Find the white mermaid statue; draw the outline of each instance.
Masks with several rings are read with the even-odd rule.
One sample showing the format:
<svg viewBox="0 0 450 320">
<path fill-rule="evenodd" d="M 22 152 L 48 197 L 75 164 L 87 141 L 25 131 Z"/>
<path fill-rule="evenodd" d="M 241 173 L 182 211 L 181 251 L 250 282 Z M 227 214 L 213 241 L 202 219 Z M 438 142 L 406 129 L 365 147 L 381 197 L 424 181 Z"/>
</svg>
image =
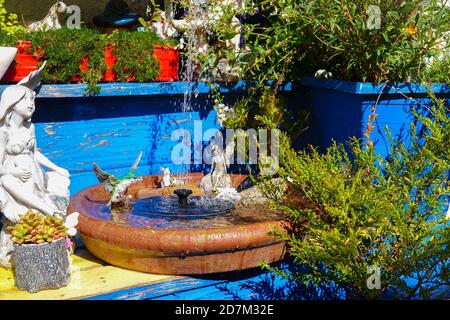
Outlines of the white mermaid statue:
<svg viewBox="0 0 450 320">
<path fill-rule="evenodd" d="M 45 215 L 56 215 L 65 216 L 70 196 L 68 188 L 70 183 L 68 171 L 56 165 L 48 159 L 37 149 L 35 131 L 31 118 L 35 110 L 35 94 L 34 90 L 40 83 L 40 76 L 46 63 L 40 69 L 32 73 L 16 85 L 11 85 L 3 91 L 0 101 L 0 210 L 2 214 L 2 221 L 3 227 L 0 234 L 0 265 L 10 268 L 10 256 L 13 246 L 11 238 L 6 229 L 7 226 L 15 223 L 19 220 L 20 216 L 30 210 L 41 212 Z M 46 172 L 43 167 L 49 169 Z"/>
</svg>

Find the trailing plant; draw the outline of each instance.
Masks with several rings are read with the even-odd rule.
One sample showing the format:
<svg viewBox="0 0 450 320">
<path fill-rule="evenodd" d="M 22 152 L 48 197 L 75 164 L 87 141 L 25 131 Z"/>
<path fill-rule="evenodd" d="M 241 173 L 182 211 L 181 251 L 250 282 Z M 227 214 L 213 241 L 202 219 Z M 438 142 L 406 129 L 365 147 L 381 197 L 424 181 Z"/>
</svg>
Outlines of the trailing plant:
<svg viewBox="0 0 450 320">
<path fill-rule="evenodd" d="M 104 59 L 104 48 L 106 44 L 106 37 L 95 30 L 84 28 L 80 30 L 74 29 L 63 28 L 57 30 L 41 31 L 26 33 L 18 33 L 11 37 L 0 37 L 0 43 L 17 43 L 18 40 L 26 40 L 31 41 L 31 54 L 41 61 L 48 61 L 41 80 L 46 83 L 68 83 L 73 82 L 73 77 L 79 76 L 82 82 L 88 84 L 87 93 L 98 93 L 98 86 L 95 85 L 101 80 L 106 69 L 106 65 Z M 80 69 L 81 61 L 87 56 L 87 67 L 84 71 Z"/>
<path fill-rule="evenodd" d="M 5 32 L 0 32 L 0 46 L 14 47 L 17 46 L 17 37 L 13 35 L 9 34 L 8 34 Z"/>
<path fill-rule="evenodd" d="M 26 38 L 30 40 L 35 54 L 42 60 L 46 60 L 47 64 L 42 79 L 45 83 L 71 83 L 74 76 L 81 76 L 81 82 L 88 84 L 88 93 L 97 93 L 99 88 L 95 85 L 101 80 L 106 69 L 106 65 L 104 59 L 104 48 L 106 44 L 106 40 L 104 36 L 96 31 L 89 29 L 82 29 L 82 30 L 62 28 L 57 30 L 30 33 Z M 84 71 L 80 69 L 81 61 L 87 56 L 87 67 Z"/>
<path fill-rule="evenodd" d="M 153 56 L 154 45 L 159 44 L 164 44 L 163 40 L 159 39 L 155 33 L 151 32 L 134 32 L 130 33 L 120 32 L 113 32 L 108 38 L 108 43 L 111 45 L 113 54 L 117 60 L 114 66 L 114 72 L 118 81 L 121 82 L 127 82 L 131 78 L 138 82 L 148 82 L 156 80 L 159 70 L 159 64 L 158 59 Z"/>
<path fill-rule="evenodd" d="M 433 60 L 430 62 L 430 66 L 423 71 L 423 78 L 427 79 L 427 81 L 432 82 L 437 82 L 450 83 L 450 72 L 445 72 L 446 68 L 448 70 L 450 66 L 450 54 L 448 54 Z"/>
<path fill-rule="evenodd" d="M 23 32 L 27 29 L 26 28 L 18 23 L 18 18 L 17 14 L 13 13 L 8 13 L 4 5 L 5 1 L 6 0 L 0 0 L 0 34 L 3 33 L 8 35 L 12 35 L 16 33 Z"/>
<path fill-rule="evenodd" d="M 30 54 L 47 63 L 42 79 L 46 83 L 68 83 L 76 81 L 88 84 L 87 93 L 92 94 L 99 93 L 100 87 L 96 84 L 102 80 L 107 67 L 105 61 L 105 47 L 110 45 L 117 61 L 113 68 L 118 81 L 126 82 L 130 81 L 145 82 L 155 80 L 159 72 L 158 60 L 153 55 L 154 45 L 164 45 L 173 44 L 173 42 L 160 39 L 153 32 L 134 32 L 114 33 L 108 37 L 94 30 L 86 28 L 74 29 L 64 28 L 42 32 L 20 33 L 13 35 L 0 34 L 0 45 L 15 45 L 18 40 L 31 40 L 32 48 Z M 80 68 L 83 58 L 86 62 L 86 68 Z"/>
<path fill-rule="evenodd" d="M 415 119 L 410 128 L 411 142 L 407 145 L 399 141 L 392 140 L 388 159 L 375 154 L 373 145 L 352 139 L 349 152 L 341 145 L 333 144 L 324 155 L 314 149 L 295 151 L 290 147 L 290 139 L 283 134 L 280 143 L 280 176 L 290 181 L 290 192 L 283 201 L 274 200 L 274 205 L 284 210 L 287 216 L 287 235 L 276 230 L 275 235 L 286 241 L 288 254 L 293 258 L 293 266 L 290 271 L 265 266 L 284 278 L 319 290 L 322 298 L 333 299 L 343 298 L 352 299 L 398 298 L 409 299 L 449 298 L 450 278 L 450 241 L 449 214 L 445 215 L 450 197 L 449 174 L 450 162 L 450 126 L 449 107 L 442 101 L 433 96 L 434 104 L 412 111 Z M 377 289 L 370 277 L 379 267 L 381 278 Z"/>
<path fill-rule="evenodd" d="M 67 232 L 68 228 L 64 224 L 63 219 L 51 216 L 44 216 L 39 213 L 34 213 L 30 210 L 25 214 L 21 216 L 18 222 L 13 226 L 7 227 L 7 229 L 11 234 L 13 242 L 17 244 L 37 244 L 54 241 L 68 236 Z"/>
</svg>

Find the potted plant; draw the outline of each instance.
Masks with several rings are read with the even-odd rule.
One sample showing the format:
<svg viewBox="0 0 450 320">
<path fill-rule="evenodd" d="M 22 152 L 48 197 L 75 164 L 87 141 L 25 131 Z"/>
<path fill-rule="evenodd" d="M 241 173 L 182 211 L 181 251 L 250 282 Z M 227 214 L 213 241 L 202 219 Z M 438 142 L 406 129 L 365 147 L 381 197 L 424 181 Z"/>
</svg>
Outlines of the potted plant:
<svg viewBox="0 0 450 320">
<path fill-rule="evenodd" d="M 359 0 L 342 4 L 342 1 L 317 1 L 315 6 L 299 11 L 299 24 L 303 35 L 302 41 L 307 51 L 300 65 L 308 64 L 314 68 L 304 74 L 316 77 L 304 77 L 301 81 L 300 93 L 304 108 L 311 113 L 312 122 L 308 134 L 308 143 L 320 146 L 322 151 L 332 144 L 332 140 L 343 143 L 353 136 L 366 140 L 370 136 L 378 154 L 388 155 L 390 141 L 385 130 L 387 125 L 395 138 L 402 138 L 405 142 L 410 138 L 406 133 L 413 118 L 409 111 L 430 102 L 428 91 L 432 92 L 440 98 L 450 99 L 449 74 L 449 59 L 450 51 L 447 32 L 450 27 L 450 8 L 438 1 L 429 1 L 427 6 L 418 0 L 401 3 L 395 0 L 384 1 L 373 7 L 371 1 Z M 422 85 L 425 81 L 431 85 Z"/>
<path fill-rule="evenodd" d="M 50 216 L 46 217 L 39 213 L 35 213 L 30 210 L 26 214 L 22 215 L 17 223 L 7 228 L 8 231 L 14 244 L 14 248 L 12 254 L 12 259 L 15 272 L 15 286 L 20 290 L 26 290 L 32 293 L 47 289 L 57 289 L 68 285 L 71 279 L 70 268 L 70 253 L 73 244 L 68 237 L 76 232 L 74 228 L 77 223 L 78 217 L 77 213 L 68 216 L 66 220 L 58 217 Z"/>
<path fill-rule="evenodd" d="M 172 46 L 157 44 L 162 41 L 157 38 L 155 34 L 147 32 L 113 32 L 108 38 L 107 42 L 104 48 L 104 61 L 106 65 L 106 69 L 101 80 L 103 82 L 135 82 L 166 81 L 177 81 L 179 68 L 179 52 Z M 85 56 L 80 65 L 80 71 L 85 72 L 88 68 L 89 57 Z M 72 80 L 77 81 L 81 81 L 81 76 L 76 76 Z"/>
<path fill-rule="evenodd" d="M 178 52 L 172 47 L 166 46 L 167 42 L 160 39 L 153 32 L 137 32 L 117 33 L 107 36 L 91 29 L 84 28 L 80 30 L 61 29 L 42 32 L 23 33 L 15 36 L 15 40 L 19 42 L 19 52 L 16 63 L 2 80 L 6 82 L 17 82 L 29 72 L 38 68 L 40 61 L 47 60 L 47 66 L 42 79 L 44 83 L 65 83 L 82 82 L 88 84 L 88 93 L 96 93 L 100 90 L 96 84 L 100 82 L 111 82 L 115 81 L 124 82 L 134 81 L 139 82 L 164 81 L 173 81 L 178 79 Z M 12 37 L 0 37 L 0 45 L 13 42 Z"/>
<path fill-rule="evenodd" d="M 120 82 L 136 81 L 137 82 L 162 81 L 174 81 L 178 80 L 178 73 L 179 55 L 177 50 L 172 46 L 167 45 L 152 32 L 114 32 L 108 38 L 108 46 L 114 59 L 113 68 L 115 79 Z"/>
</svg>

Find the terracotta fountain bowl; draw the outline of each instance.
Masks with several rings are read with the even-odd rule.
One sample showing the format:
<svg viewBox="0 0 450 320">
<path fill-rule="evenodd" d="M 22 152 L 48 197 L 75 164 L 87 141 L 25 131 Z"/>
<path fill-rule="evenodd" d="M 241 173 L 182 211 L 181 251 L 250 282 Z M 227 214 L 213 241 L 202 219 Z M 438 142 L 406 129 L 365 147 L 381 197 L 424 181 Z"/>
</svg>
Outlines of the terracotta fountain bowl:
<svg viewBox="0 0 450 320">
<path fill-rule="evenodd" d="M 271 230 L 284 230 L 280 219 L 264 219 L 260 220 L 251 218 L 260 214 L 257 206 L 243 210 L 251 214 L 246 216 L 245 223 L 229 224 L 222 226 L 186 228 L 173 228 L 155 227 L 130 223 L 125 216 L 115 217 L 111 214 L 101 216 L 99 203 L 105 204 L 108 200 L 108 195 L 99 184 L 85 189 L 77 193 L 71 200 L 69 212 L 79 211 L 80 215 L 78 229 L 82 240 L 89 251 L 97 257 L 113 265 L 124 268 L 149 273 L 178 275 L 218 273 L 258 267 L 261 261 L 272 263 L 284 258 L 285 246 L 283 241 L 270 235 Z M 173 191 L 177 187 L 161 188 L 157 187 L 162 179 L 161 175 L 146 176 L 140 183 L 130 186 L 128 192 L 133 198 L 138 199 L 161 195 L 173 195 Z M 201 190 L 197 187 L 203 174 L 189 174 L 190 184 L 182 187 L 192 189 L 195 195 L 202 195 Z M 234 186 L 238 186 L 247 176 L 240 175 L 231 175 Z"/>
</svg>

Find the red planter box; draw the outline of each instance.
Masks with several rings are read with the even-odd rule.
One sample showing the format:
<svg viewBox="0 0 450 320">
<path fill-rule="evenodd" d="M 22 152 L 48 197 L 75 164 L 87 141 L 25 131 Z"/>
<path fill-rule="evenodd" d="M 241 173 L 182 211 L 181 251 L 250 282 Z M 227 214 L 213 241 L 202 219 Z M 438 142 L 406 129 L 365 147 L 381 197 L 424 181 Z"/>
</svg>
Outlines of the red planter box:
<svg viewBox="0 0 450 320">
<path fill-rule="evenodd" d="M 32 71 L 37 70 L 40 61 L 38 57 L 31 55 L 31 46 L 30 41 L 18 41 L 18 52 L 15 61 L 10 67 L 0 82 L 17 82 L 23 79 Z M 160 66 L 159 76 L 157 76 L 156 81 L 166 82 L 167 81 L 178 81 L 179 57 L 179 52 L 172 47 L 166 47 L 159 45 L 155 45 L 153 55 L 159 60 Z M 113 69 L 116 59 L 112 53 L 111 47 L 107 46 L 105 49 L 105 60 L 107 67 L 107 71 L 104 73 L 102 81 L 105 82 L 115 82 L 115 76 Z M 86 70 L 88 57 L 84 57 L 80 64 L 80 70 Z M 81 76 L 74 76 L 72 79 L 73 82 L 77 82 L 81 81 Z M 135 80 L 131 76 L 128 80 L 131 82 Z"/>
<path fill-rule="evenodd" d="M 160 66 L 159 74 L 156 79 L 156 81 L 162 81 L 160 82 L 171 81 L 178 81 L 179 59 L 179 52 L 172 47 L 166 47 L 159 45 L 154 46 L 154 51 L 153 55 L 159 60 Z"/>
</svg>

